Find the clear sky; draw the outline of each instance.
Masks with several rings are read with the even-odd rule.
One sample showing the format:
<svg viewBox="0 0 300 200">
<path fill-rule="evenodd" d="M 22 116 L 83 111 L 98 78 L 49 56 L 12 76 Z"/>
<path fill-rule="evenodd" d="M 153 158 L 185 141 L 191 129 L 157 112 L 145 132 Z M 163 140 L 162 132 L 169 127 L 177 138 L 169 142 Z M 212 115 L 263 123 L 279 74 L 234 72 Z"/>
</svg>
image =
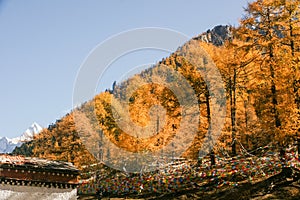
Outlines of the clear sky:
<svg viewBox="0 0 300 200">
<path fill-rule="evenodd" d="M 109 37 L 123 31 L 135 28 L 150 27 L 159 27 L 173 29 L 192 37 L 197 35 L 220 24 L 227 24 L 236 25 L 243 14 L 243 7 L 247 5 L 247 0 L 107 0 L 28 0 L 24 1 L 12 0 L 0 0 L 0 114 L 0 136 L 15 137 L 21 135 L 34 121 L 45 128 L 72 108 L 72 95 L 74 82 L 80 66 L 89 53 L 95 46 Z M 136 55 L 136 61 L 133 56 L 124 60 L 125 65 L 134 65 L 142 60 L 146 63 L 154 63 L 167 56 L 166 52 L 150 52 Z M 108 74 L 107 81 L 99 86 L 99 90 L 110 87 L 113 81 L 119 79 L 113 71 Z"/>
</svg>

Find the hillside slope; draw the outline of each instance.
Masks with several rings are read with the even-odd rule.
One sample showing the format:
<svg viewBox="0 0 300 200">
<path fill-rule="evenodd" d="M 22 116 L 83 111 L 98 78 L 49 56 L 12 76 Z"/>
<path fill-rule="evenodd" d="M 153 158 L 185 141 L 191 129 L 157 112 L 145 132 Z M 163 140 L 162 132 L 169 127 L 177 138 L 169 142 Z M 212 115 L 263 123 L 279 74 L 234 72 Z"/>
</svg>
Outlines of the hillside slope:
<svg viewBox="0 0 300 200">
<path fill-rule="evenodd" d="M 177 138 L 179 142 L 173 147 L 172 152 L 182 152 L 181 156 L 196 159 L 201 152 L 201 148 L 206 153 L 212 150 L 214 136 L 219 138 L 213 150 L 219 155 L 235 155 L 239 153 L 246 153 L 251 150 L 255 151 L 259 147 L 272 144 L 278 148 L 283 148 L 293 144 L 294 137 L 299 129 L 299 111 L 300 107 L 299 72 L 300 60 L 299 21 L 299 12 L 289 12 L 290 8 L 299 9 L 298 2 L 291 1 L 288 5 L 281 1 L 278 5 L 273 2 L 258 1 L 249 4 L 246 17 L 241 22 L 239 27 L 218 26 L 192 39 L 182 46 L 175 52 L 152 67 L 118 84 L 114 84 L 112 89 L 97 95 L 90 101 L 83 104 L 41 133 L 39 137 L 32 142 L 30 148 L 26 148 L 27 143 L 13 153 L 22 153 L 19 149 L 28 149 L 30 155 L 73 162 L 78 166 L 95 161 L 95 157 L 106 160 L 119 156 L 121 163 L 128 158 L 119 151 L 107 146 L 111 144 L 132 153 L 141 152 L 155 153 L 163 147 L 170 146 L 172 141 Z M 181 99 L 190 99 L 193 95 L 179 82 L 181 75 L 192 89 L 196 97 L 196 102 L 185 106 L 181 105 Z M 282 9 L 282 13 L 278 14 L 275 19 L 271 14 L 268 19 L 263 12 L 266 8 L 270 10 Z M 210 74 L 213 68 L 208 68 L 214 62 L 224 81 L 216 80 L 217 74 Z M 222 127 L 222 120 L 226 121 L 220 137 L 217 131 L 212 131 L 214 127 Z M 225 95 L 228 102 L 217 100 L 223 93 L 221 86 L 225 88 Z M 196 133 L 192 141 L 188 141 L 188 135 L 192 132 Z M 211 91 L 213 84 L 219 84 L 219 89 Z M 226 106 L 226 115 L 215 110 L 221 111 Z M 79 155 L 84 157 L 81 162 L 78 158 Z M 280 20 L 280 28 L 275 24 Z M 151 84 L 149 80 L 157 80 Z"/>
</svg>

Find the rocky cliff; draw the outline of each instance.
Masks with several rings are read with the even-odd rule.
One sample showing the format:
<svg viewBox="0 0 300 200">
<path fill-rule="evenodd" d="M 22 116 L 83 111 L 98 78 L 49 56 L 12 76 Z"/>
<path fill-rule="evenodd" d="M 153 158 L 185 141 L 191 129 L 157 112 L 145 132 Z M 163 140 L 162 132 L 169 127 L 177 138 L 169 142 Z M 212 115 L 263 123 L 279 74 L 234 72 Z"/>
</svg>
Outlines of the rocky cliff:
<svg viewBox="0 0 300 200">
<path fill-rule="evenodd" d="M 217 46 L 222 46 L 226 40 L 230 40 L 233 38 L 232 27 L 227 25 L 219 25 L 210 30 L 210 29 L 203 33 L 193 38 L 195 40 L 200 40 L 204 42 L 211 43 Z"/>
</svg>

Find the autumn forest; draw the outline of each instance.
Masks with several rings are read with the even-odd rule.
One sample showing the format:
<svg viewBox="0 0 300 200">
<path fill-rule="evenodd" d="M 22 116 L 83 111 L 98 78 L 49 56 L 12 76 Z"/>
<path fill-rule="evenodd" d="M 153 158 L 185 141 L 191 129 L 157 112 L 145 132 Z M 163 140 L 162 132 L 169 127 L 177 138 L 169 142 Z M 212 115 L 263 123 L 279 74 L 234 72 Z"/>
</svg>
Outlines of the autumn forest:
<svg viewBox="0 0 300 200">
<path fill-rule="evenodd" d="M 206 145 L 204 139 L 209 129 L 214 114 L 211 110 L 216 107 L 224 108 L 226 114 L 221 117 L 225 123 L 215 145 L 210 150 L 221 156 L 227 155 L 232 156 L 252 151 L 260 147 L 271 145 L 279 149 L 295 145 L 297 137 L 300 136 L 300 8 L 300 2 L 296 0 L 256 0 L 248 5 L 238 27 L 226 26 L 228 30 L 226 38 L 218 45 L 205 41 L 198 36 L 193 38 L 168 57 L 163 59 L 149 69 L 143 71 L 120 83 L 114 83 L 111 88 L 95 96 L 92 100 L 85 102 L 80 106 L 42 131 L 34 140 L 26 143 L 15 149 L 13 153 L 56 160 L 60 160 L 72 162 L 79 168 L 89 164 L 97 162 L 96 159 L 108 159 L 115 154 L 114 150 L 104 151 L 100 148 L 104 145 L 103 137 L 107 138 L 116 145 L 131 152 L 154 152 L 167 145 L 176 135 L 178 129 L 187 130 L 190 123 L 197 123 L 196 135 L 189 147 L 177 145 L 178 151 L 184 149 L 182 156 L 186 158 L 197 160 L 199 155 L 199 150 Z M 188 108 L 193 111 L 198 110 L 198 116 L 188 115 L 183 115 L 177 92 L 157 82 L 162 81 L 181 87 L 177 77 L 171 76 L 167 69 L 175 71 L 184 77 L 192 88 L 197 98 L 197 104 Z M 209 86 L 199 71 L 204 69 L 208 62 L 203 56 L 208 54 L 221 75 L 227 103 L 214 101 L 213 97 L 220 94 L 208 90 Z M 143 137 L 135 133 L 128 134 L 124 118 L 127 114 L 132 123 L 139 127 L 147 137 Z M 160 80 L 154 83 L 141 84 L 142 80 L 150 78 Z M 129 108 L 129 113 L 121 113 L 122 108 L 126 104 Z M 189 57 L 200 59 L 197 67 Z M 117 100 L 122 100 L 122 103 L 112 103 Z M 186 91 L 177 91 L 186 95 Z M 184 117 L 187 123 L 181 123 Z M 122 129 L 119 125 L 123 121 Z"/>
</svg>

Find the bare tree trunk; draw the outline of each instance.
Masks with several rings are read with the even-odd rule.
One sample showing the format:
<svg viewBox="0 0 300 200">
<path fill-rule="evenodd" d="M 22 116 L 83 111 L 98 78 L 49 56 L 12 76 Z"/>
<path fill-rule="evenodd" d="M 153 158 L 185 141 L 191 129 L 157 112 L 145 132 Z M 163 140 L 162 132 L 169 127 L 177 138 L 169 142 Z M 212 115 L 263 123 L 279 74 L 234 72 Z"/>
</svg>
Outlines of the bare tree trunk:
<svg viewBox="0 0 300 200">
<path fill-rule="evenodd" d="M 229 83 L 230 91 L 230 99 L 231 117 L 231 122 L 232 140 L 232 147 L 231 145 L 232 151 L 232 155 L 235 156 L 236 154 L 236 68 L 234 68 L 233 81 L 230 77 Z"/>
</svg>

